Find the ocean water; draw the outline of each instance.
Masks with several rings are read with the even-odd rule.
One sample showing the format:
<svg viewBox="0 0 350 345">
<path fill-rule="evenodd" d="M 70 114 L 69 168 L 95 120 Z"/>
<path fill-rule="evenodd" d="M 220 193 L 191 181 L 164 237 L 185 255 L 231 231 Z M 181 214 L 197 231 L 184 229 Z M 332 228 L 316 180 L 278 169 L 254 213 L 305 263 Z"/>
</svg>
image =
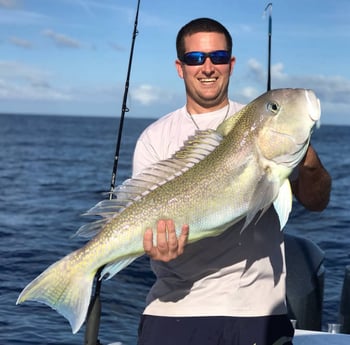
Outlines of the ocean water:
<svg viewBox="0 0 350 345">
<path fill-rule="evenodd" d="M 72 236 L 79 227 L 87 221 L 81 215 L 97 202 L 108 197 L 103 193 L 109 191 L 118 125 L 118 120 L 107 118 L 19 115 L 0 115 L 0 281 L 0 344 L 83 344 L 85 327 L 73 336 L 66 320 L 48 307 L 37 303 L 27 302 L 19 306 L 15 305 L 18 295 L 24 287 L 50 264 L 83 244 L 83 240 Z M 308 212 L 296 204 L 286 229 L 287 233 L 303 236 L 313 241 L 324 251 L 326 272 L 323 323 L 338 321 L 339 304 L 345 268 L 350 262 L 349 252 L 350 238 L 350 203 L 349 199 L 350 181 L 350 127 L 332 126 L 325 125 L 313 134 L 313 144 L 333 178 L 333 187 L 330 205 L 323 213 Z M 124 345 L 135 345 L 139 317 L 144 305 L 145 296 L 154 278 L 149 269 L 147 258 L 143 257 L 121 272 L 111 280 L 103 282 L 101 294 L 102 302 L 102 313 L 99 339 L 102 344 L 118 342 Z M 117 182 L 121 182 L 130 176 L 132 154 L 137 137 L 152 120 L 125 118 L 124 128 L 118 169 Z"/>
</svg>

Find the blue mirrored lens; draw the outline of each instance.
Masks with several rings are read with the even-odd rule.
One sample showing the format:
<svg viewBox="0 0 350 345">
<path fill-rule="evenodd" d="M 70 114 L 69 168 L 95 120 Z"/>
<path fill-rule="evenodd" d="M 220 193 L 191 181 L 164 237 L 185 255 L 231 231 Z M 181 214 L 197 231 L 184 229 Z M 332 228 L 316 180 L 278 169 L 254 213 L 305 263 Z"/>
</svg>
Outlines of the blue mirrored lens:
<svg viewBox="0 0 350 345">
<path fill-rule="evenodd" d="M 219 51 L 214 51 L 209 53 L 199 52 L 189 52 L 184 55 L 182 59 L 180 59 L 182 62 L 188 65 L 200 65 L 204 64 L 206 58 L 209 57 L 212 63 L 215 64 L 225 64 L 229 63 L 230 59 L 230 55 L 228 51 L 222 50 L 217 50 Z"/>
</svg>

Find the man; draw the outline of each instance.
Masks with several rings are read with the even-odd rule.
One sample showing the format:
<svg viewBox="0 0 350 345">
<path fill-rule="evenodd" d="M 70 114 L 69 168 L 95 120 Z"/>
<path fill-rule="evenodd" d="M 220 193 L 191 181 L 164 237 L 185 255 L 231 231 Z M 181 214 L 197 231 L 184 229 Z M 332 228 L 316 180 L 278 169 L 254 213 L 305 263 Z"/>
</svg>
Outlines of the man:
<svg viewBox="0 0 350 345">
<path fill-rule="evenodd" d="M 139 345 L 194 345 L 245 344 L 254 345 L 291 344 L 294 331 L 286 315 L 285 296 L 285 265 L 283 235 L 277 215 L 272 205 L 257 224 L 251 224 L 240 234 L 240 223 L 220 235 L 186 245 L 189 229 L 189 225 L 183 225 L 181 235 L 177 238 L 172 220 L 162 220 L 158 223 L 156 241 L 154 246 L 152 229 L 148 229 L 144 236 L 144 249 L 151 259 L 151 265 L 157 279 L 148 296 L 147 303 L 139 328 Z M 232 55 L 232 39 L 226 28 L 216 21 L 205 17 L 190 22 L 179 31 L 176 42 L 177 52 L 176 68 L 179 76 L 184 80 L 186 92 L 186 105 L 163 117 L 147 128 L 138 140 L 134 154 L 133 171 L 134 176 L 156 162 L 168 158 L 181 147 L 184 141 L 198 129 L 215 128 L 228 117 L 233 115 L 244 106 L 228 99 L 229 78 L 233 71 L 235 59 Z M 329 199 L 331 180 L 312 147 L 310 146 L 292 181 L 293 194 L 308 209 L 320 211 L 326 207 Z"/>
</svg>

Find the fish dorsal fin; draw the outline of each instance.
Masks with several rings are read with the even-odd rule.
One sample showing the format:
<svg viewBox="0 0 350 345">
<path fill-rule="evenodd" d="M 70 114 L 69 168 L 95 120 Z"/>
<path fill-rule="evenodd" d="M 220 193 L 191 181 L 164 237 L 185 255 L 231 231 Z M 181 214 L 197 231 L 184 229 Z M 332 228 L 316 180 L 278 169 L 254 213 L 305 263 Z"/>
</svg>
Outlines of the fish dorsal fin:
<svg viewBox="0 0 350 345">
<path fill-rule="evenodd" d="M 196 131 L 195 135 L 191 136 L 187 139 L 182 147 L 173 155 L 171 159 L 177 159 L 181 161 L 186 164 L 188 163 L 200 161 L 208 155 L 222 142 L 223 136 L 216 131 L 217 130 L 209 129 L 207 130 L 200 130 Z"/>
<path fill-rule="evenodd" d="M 79 228 L 76 234 L 83 237 L 92 237 L 98 234 L 106 223 L 118 213 L 122 212 L 126 208 L 155 189 L 178 176 L 181 175 L 207 156 L 219 145 L 223 137 L 214 130 L 199 130 L 194 135 L 189 137 L 182 147 L 170 158 L 159 162 L 147 168 L 135 177 L 127 180 L 117 187 L 113 193 L 115 197 L 110 200 L 104 200 L 98 203 L 84 214 L 86 215 L 103 217 L 93 223 L 86 224 Z"/>
</svg>

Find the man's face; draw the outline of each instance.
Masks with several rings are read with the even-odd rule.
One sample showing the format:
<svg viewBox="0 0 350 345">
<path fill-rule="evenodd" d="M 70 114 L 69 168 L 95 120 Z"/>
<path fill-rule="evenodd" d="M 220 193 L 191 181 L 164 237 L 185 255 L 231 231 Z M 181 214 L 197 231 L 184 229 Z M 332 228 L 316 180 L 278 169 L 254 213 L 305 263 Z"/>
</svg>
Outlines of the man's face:
<svg viewBox="0 0 350 345">
<path fill-rule="evenodd" d="M 189 66 L 176 59 L 176 66 L 179 76 L 184 79 L 187 96 L 187 108 L 190 113 L 198 113 L 217 110 L 228 103 L 228 89 L 229 79 L 234 67 L 235 59 L 233 56 L 228 64 L 213 64 L 209 58 L 206 59 L 203 65 L 195 66 Z M 185 53 L 196 51 L 208 53 L 218 50 L 227 50 L 227 46 L 224 34 L 213 32 L 201 32 L 185 37 Z"/>
</svg>

